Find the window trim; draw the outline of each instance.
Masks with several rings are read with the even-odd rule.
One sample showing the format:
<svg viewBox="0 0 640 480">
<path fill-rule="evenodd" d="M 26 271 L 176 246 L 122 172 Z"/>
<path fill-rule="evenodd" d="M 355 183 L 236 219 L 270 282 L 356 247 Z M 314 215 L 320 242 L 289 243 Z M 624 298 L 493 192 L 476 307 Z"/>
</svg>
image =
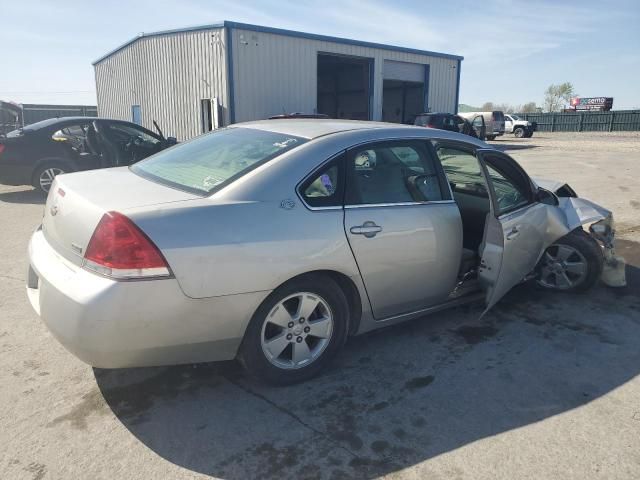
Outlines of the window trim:
<svg viewBox="0 0 640 480">
<path fill-rule="evenodd" d="M 346 150 L 344 164 L 345 183 L 343 195 L 344 209 L 362 208 L 373 208 L 399 206 L 410 206 L 436 204 L 456 203 L 451 188 L 443 168 L 434 150 L 430 139 L 423 137 L 395 137 L 391 138 L 379 139 L 365 141 L 351 146 Z M 449 196 L 449 199 L 418 201 L 394 202 L 385 202 L 370 204 L 346 204 L 348 186 L 349 188 L 349 174 L 347 166 L 347 162 L 353 156 L 354 151 L 365 148 L 373 148 L 377 145 L 393 143 L 399 143 L 401 142 L 408 143 L 417 142 L 422 143 L 426 154 L 433 163 L 434 170 L 438 180 L 442 197 Z M 408 146 L 406 145 L 397 145 L 400 146 Z"/>
</svg>

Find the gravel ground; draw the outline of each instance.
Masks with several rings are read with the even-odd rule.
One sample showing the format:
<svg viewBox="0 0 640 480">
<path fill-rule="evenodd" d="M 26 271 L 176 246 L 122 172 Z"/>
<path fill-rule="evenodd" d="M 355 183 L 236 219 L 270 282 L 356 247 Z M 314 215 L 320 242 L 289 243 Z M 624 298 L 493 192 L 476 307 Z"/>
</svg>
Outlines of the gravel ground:
<svg viewBox="0 0 640 480">
<path fill-rule="evenodd" d="M 43 215 L 41 201 L 30 189 L 0 186 L 0 394 L 0 479 L 171 479 L 216 477 L 235 480 L 296 478 L 491 479 L 640 479 L 640 216 L 640 144 L 638 135 L 542 134 L 530 139 L 507 138 L 494 142 L 511 153 L 534 175 L 565 179 L 582 194 L 613 209 L 622 231 L 619 251 L 628 258 L 628 288 L 614 290 L 599 286 L 586 295 L 552 295 L 525 284 L 515 289 L 479 321 L 480 307 L 467 306 L 350 340 L 331 370 L 313 381 L 287 388 L 269 388 L 247 379 L 234 363 L 109 371 L 89 368 L 70 355 L 53 339 L 27 303 L 24 289 L 27 239 Z"/>
</svg>

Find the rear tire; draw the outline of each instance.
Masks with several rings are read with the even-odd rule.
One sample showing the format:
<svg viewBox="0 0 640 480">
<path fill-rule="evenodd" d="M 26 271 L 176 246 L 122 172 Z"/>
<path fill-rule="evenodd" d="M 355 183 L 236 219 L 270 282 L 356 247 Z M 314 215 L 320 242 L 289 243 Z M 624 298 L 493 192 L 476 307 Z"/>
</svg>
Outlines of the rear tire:
<svg viewBox="0 0 640 480">
<path fill-rule="evenodd" d="M 74 170 L 62 162 L 56 161 L 52 161 L 43 164 L 34 171 L 32 185 L 39 191 L 45 195 L 47 195 L 55 177 L 60 174 L 68 173 Z"/>
<path fill-rule="evenodd" d="M 580 228 L 573 231 L 555 242 L 544 253 L 537 267 L 538 278 L 536 283 L 541 287 L 548 290 L 570 292 L 584 292 L 591 288 L 599 279 L 603 269 L 604 260 L 602 249 L 596 240 Z"/>
<path fill-rule="evenodd" d="M 520 127 L 516 127 L 514 130 L 514 136 L 517 138 L 522 138 L 525 136 L 525 132 L 524 128 Z"/>
<path fill-rule="evenodd" d="M 487 141 L 494 141 L 496 137 L 495 135 L 487 135 L 486 138 Z"/>
<path fill-rule="evenodd" d="M 293 384 L 310 379 L 326 368 L 346 340 L 350 309 L 345 294 L 337 284 L 328 276 L 319 274 L 312 274 L 303 276 L 286 283 L 270 294 L 255 312 L 246 331 L 239 353 L 239 360 L 251 375 L 270 384 L 281 385 Z"/>
</svg>

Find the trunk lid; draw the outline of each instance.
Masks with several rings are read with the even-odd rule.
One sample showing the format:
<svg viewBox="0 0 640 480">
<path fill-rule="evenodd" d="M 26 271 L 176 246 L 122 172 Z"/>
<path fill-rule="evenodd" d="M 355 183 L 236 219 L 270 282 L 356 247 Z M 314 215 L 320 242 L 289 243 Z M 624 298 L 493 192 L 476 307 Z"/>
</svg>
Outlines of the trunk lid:
<svg viewBox="0 0 640 480">
<path fill-rule="evenodd" d="M 106 212 L 115 211 L 125 214 L 128 209 L 202 198 L 193 194 L 173 189 L 147 180 L 133 173 L 126 167 L 97 170 L 61 175 L 56 177 L 49 193 L 44 211 L 42 227 L 45 238 L 56 251 L 71 262 L 81 266 L 87 245 L 99 221 Z"/>
</svg>

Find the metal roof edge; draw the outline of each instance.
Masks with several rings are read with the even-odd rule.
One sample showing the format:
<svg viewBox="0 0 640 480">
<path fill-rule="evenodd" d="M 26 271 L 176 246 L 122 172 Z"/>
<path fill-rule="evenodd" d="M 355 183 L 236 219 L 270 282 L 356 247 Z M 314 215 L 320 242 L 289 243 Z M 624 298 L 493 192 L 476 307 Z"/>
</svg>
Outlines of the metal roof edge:
<svg viewBox="0 0 640 480">
<path fill-rule="evenodd" d="M 142 33 L 100 57 L 91 64 L 94 66 L 121 50 L 127 47 L 142 38 L 187 32 L 198 31 L 226 27 L 280 35 L 301 38 L 330 42 L 395 51 L 455 60 L 462 61 L 465 57 L 457 55 L 430 51 L 371 42 L 304 32 L 256 25 L 230 21 L 224 21 L 205 25 L 166 30 L 148 33 Z"/>
<path fill-rule="evenodd" d="M 216 28 L 223 28 L 230 22 L 223 21 L 206 25 L 196 26 L 165 30 L 147 33 L 142 32 L 135 37 L 131 39 L 93 61 L 92 64 L 94 66 L 116 53 L 143 38 L 159 36 L 179 33 L 197 31 L 201 31 Z"/>
<path fill-rule="evenodd" d="M 223 26 L 233 28 L 280 35 L 338 43 L 380 49 L 425 55 L 442 58 L 446 58 L 460 61 L 465 58 L 462 56 L 430 51 L 371 42 L 331 36 L 270 27 L 261 26 L 230 21 L 225 21 Z"/>
</svg>

